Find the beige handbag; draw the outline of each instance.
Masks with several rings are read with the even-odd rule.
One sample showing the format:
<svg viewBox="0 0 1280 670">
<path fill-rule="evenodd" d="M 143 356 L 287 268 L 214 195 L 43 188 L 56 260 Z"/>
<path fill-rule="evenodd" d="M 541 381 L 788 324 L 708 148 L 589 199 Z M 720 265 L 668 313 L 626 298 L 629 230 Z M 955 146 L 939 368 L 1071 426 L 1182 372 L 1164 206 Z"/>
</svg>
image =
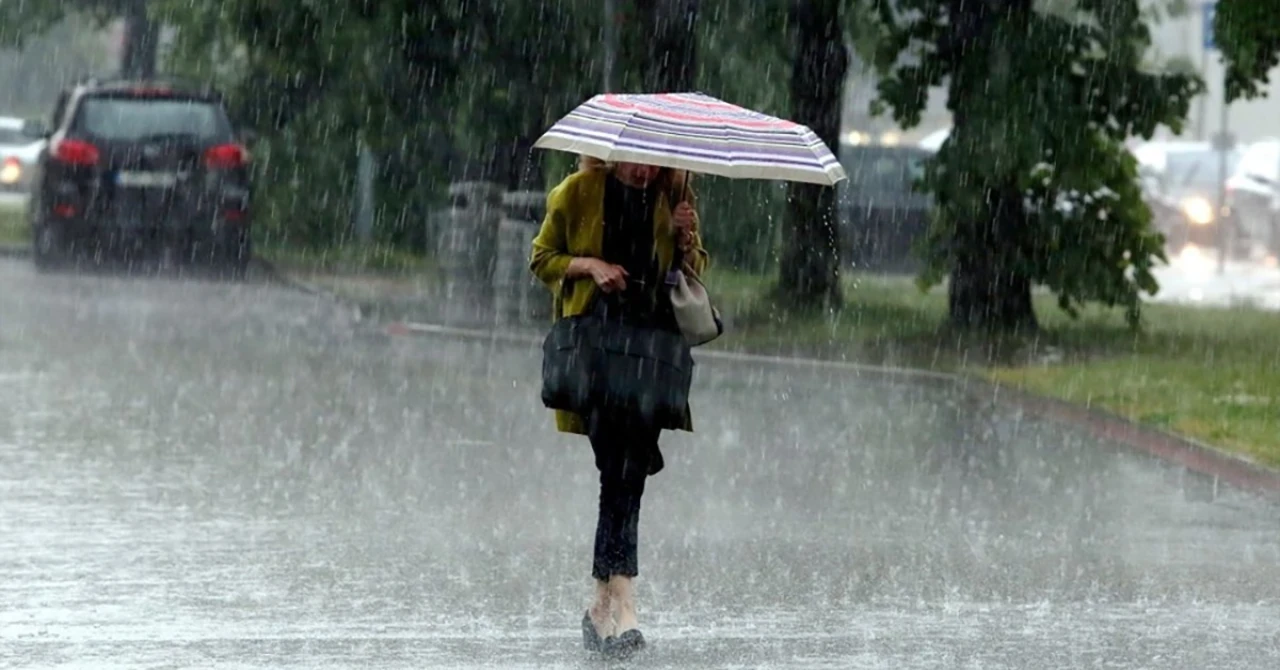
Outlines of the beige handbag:
<svg viewBox="0 0 1280 670">
<path fill-rule="evenodd" d="M 707 343 L 719 337 L 724 332 L 723 323 L 719 313 L 712 304 L 705 286 L 696 275 L 677 269 L 667 281 L 671 286 L 670 299 L 677 324 L 688 345 L 694 347 Z"/>
<path fill-rule="evenodd" d="M 705 286 L 698 277 L 684 261 L 684 254 L 677 245 L 671 269 L 665 281 L 670 290 L 670 301 L 672 305 L 676 322 L 688 346 L 694 347 L 707 343 L 719 337 L 725 330 L 719 313 L 712 304 Z M 676 203 L 688 200 L 688 181 L 685 181 L 680 194 L 670 201 Z"/>
</svg>

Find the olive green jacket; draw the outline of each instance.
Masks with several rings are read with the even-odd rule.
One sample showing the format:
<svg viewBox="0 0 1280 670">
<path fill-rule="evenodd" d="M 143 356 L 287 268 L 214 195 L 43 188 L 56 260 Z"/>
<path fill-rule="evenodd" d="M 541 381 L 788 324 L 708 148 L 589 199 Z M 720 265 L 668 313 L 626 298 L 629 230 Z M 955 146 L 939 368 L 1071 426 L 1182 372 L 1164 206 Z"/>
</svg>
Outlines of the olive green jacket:
<svg viewBox="0 0 1280 670">
<path fill-rule="evenodd" d="M 556 319 L 582 314 L 590 304 L 592 297 L 598 289 L 591 278 L 577 278 L 566 288 L 563 283 L 570 261 L 576 257 L 601 257 L 603 253 L 603 217 L 605 181 L 608 173 L 601 169 L 587 169 L 570 175 L 548 193 L 546 214 L 532 246 L 530 268 L 534 275 L 552 291 L 555 303 L 553 310 Z M 665 276 L 671 265 L 675 253 L 674 232 L 671 221 L 671 207 L 667 194 L 661 194 L 654 212 L 654 236 L 661 276 Z M 702 244 L 695 217 L 693 250 L 686 255 L 685 263 L 694 274 L 701 276 L 709 264 L 709 258 Z M 561 432 L 586 434 L 585 422 L 580 415 L 564 411 L 555 411 L 556 425 Z M 692 432 L 691 414 L 686 409 L 686 419 L 681 429 Z M 692 202 L 692 193 L 688 193 L 688 199 Z"/>
</svg>

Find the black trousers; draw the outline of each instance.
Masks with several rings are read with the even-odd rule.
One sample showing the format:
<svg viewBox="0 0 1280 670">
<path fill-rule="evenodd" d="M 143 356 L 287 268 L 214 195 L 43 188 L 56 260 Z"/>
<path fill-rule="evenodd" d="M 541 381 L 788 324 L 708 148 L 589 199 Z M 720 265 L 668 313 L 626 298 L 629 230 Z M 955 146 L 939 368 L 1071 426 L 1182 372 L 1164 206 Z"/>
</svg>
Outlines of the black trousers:
<svg viewBox="0 0 1280 670">
<path fill-rule="evenodd" d="M 658 447 L 660 429 L 645 425 L 627 416 L 593 413 L 589 419 L 588 432 L 600 478 L 599 508 L 595 540 L 592 576 L 599 581 L 615 575 L 633 577 L 638 576 L 638 525 L 641 500 L 644 490 L 646 478 L 662 469 L 663 459 Z"/>
</svg>

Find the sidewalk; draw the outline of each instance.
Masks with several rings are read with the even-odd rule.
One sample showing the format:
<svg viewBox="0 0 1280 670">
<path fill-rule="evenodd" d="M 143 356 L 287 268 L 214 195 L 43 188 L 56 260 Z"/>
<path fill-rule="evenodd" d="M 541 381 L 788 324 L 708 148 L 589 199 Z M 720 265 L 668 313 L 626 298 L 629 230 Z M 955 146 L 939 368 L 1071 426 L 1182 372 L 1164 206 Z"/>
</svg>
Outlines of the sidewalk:
<svg viewBox="0 0 1280 670">
<path fill-rule="evenodd" d="M 317 290 L 359 305 L 365 317 L 387 322 L 401 321 L 426 322 L 458 327 L 487 328 L 497 326 L 492 314 L 484 308 L 458 309 L 457 303 L 468 301 L 468 296 L 449 297 L 439 279 L 420 275 L 335 275 L 291 272 L 285 271 L 285 275 Z M 1246 306 L 1269 311 L 1280 311 L 1280 268 L 1260 263 L 1229 262 L 1222 277 L 1217 274 L 1216 261 L 1207 255 L 1184 254 L 1171 260 L 1171 264 L 1157 269 L 1155 274 L 1161 288 L 1148 302 L 1209 307 Z M 522 330 L 539 330 L 544 324 L 527 324 Z"/>
<path fill-rule="evenodd" d="M 979 372 L 954 373 L 826 358 L 773 355 L 731 348 L 711 347 L 700 351 L 698 358 L 722 363 L 815 368 L 852 374 L 860 384 L 885 383 L 949 387 L 966 397 L 1007 406 L 1044 420 L 1074 427 L 1102 444 L 1121 446 L 1169 463 L 1180 470 L 1205 475 L 1216 496 L 1220 482 L 1280 500 L 1280 473 L 1234 452 L 1108 411 L 1105 407 L 1086 407 L 993 381 Z M 526 323 L 518 327 L 496 324 L 491 317 L 475 313 L 449 316 L 441 305 L 450 302 L 435 283 L 409 277 L 293 276 L 308 283 L 308 287 L 360 305 L 362 318 L 383 329 L 387 335 L 513 343 L 535 347 L 545 333 L 547 323 Z"/>
<path fill-rule="evenodd" d="M 327 274 L 290 271 L 286 269 L 278 269 L 279 275 L 307 290 L 328 294 L 359 307 L 362 319 L 383 323 L 410 322 L 435 324 L 459 328 L 495 328 L 500 325 L 489 304 L 472 293 L 456 288 L 451 296 L 449 287 L 435 277 L 423 275 L 383 275 Z M 504 323 L 500 326 L 507 331 L 532 332 L 545 327 L 545 323 L 523 325 Z"/>
</svg>

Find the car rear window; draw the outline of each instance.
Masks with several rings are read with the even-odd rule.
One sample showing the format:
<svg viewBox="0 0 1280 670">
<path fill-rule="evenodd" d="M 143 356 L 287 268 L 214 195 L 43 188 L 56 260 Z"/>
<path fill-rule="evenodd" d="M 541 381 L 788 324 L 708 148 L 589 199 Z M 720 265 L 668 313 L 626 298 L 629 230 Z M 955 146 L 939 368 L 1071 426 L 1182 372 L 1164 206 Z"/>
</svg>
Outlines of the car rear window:
<svg viewBox="0 0 1280 670">
<path fill-rule="evenodd" d="M 0 128 L 0 145 L 21 145 L 30 144 L 34 141 L 27 137 L 19 129 Z"/>
<path fill-rule="evenodd" d="M 912 184 L 915 179 L 923 175 L 924 163 L 928 156 L 926 152 L 900 148 L 846 148 L 841 158 L 848 177 L 849 186 L 862 193 L 901 194 L 909 194 L 913 192 Z"/>
<path fill-rule="evenodd" d="M 189 136 L 196 140 L 219 141 L 229 138 L 230 130 L 224 111 L 219 104 L 205 100 L 172 98 L 91 97 L 82 101 L 74 125 L 75 129 L 95 138 L 112 141 L 135 141 L 158 136 Z"/>
</svg>

